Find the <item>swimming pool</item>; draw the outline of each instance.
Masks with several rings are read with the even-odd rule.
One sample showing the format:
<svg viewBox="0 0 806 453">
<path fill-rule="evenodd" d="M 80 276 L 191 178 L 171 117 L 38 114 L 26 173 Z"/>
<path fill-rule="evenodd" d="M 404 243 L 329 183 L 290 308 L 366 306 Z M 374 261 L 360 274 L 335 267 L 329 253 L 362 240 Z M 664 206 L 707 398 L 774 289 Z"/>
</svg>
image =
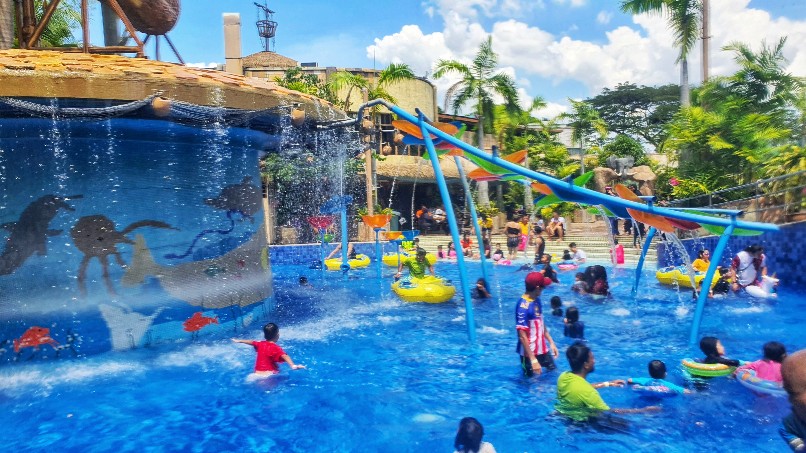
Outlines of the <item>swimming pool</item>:
<svg viewBox="0 0 806 453">
<path fill-rule="evenodd" d="M 501 452 L 528 451 L 704 451 L 727 446 L 738 451 L 788 451 L 776 432 L 781 419 L 789 410 L 785 398 L 757 397 L 731 379 L 714 379 L 707 390 L 659 402 L 665 409 L 659 414 L 623 416 L 631 422 L 623 432 L 608 432 L 571 424 L 553 414 L 556 376 L 568 367 L 563 354 L 570 341 L 562 337 L 562 318 L 548 316 L 548 323 L 561 351 L 557 371 L 534 378 L 523 378 L 515 354 L 514 303 L 521 293 L 524 274 L 512 266 L 496 266 L 490 273 L 494 299 L 475 304 L 478 339 L 477 349 L 468 344 L 461 299 L 438 305 L 401 303 L 389 291 L 390 279 L 378 282 L 373 266 L 346 279 L 335 273 L 322 274 L 305 266 L 275 265 L 276 308 L 268 316 L 282 328 L 279 342 L 296 362 L 309 367 L 259 382 L 246 382 L 254 360 L 253 348 L 229 342 L 231 336 L 261 339 L 260 321 L 235 334 L 220 329 L 215 340 L 156 344 L 153 348 L 56 361 L 39 359 L 0 367 L 0 430 L 7 451 L 34 451 L 54 448 L 66 451 L 450 451 L 459 419 L 473 415 L 484 424 L 487 439 Z M 651 271 L 646 272 L 636 300 L 631 297 L 632 269 L 610 270 L 613 298 L 602 303 L 576 297 L 569 291 L 574 272 L 559 273 L 562 284 L 549 287 L 542 298 L 545 308 L 554 294 L 579 307 L 597 362 L 591 381 L 646 375 L 646 362 L 655 358 L 666 361 L 671 381 L 682 383 L 678 360 L 689 355 L 687 340 L 694 305 L 690 292 L 659 287 Z M 708 301 L 700 333 L 720 337 L 731 357 L 756 360 L 765 341 L 780 340 L 791 351 L 805 347 L 800 320 L 806 301 L 785 287 L 776 301 L 756 301 L 740 298 Z M 629 389 L 607 388 L 600 392 L 610 407 L 629 407 L 653 404 Z M 437 272 L 458 281 L 456 264 L 438 263 Z M 314 289 L 297 287 L 298 276 L 307 275 Z M 478 264 L 470 263 L 470 276 L 480 274 Z"/>
</svg>

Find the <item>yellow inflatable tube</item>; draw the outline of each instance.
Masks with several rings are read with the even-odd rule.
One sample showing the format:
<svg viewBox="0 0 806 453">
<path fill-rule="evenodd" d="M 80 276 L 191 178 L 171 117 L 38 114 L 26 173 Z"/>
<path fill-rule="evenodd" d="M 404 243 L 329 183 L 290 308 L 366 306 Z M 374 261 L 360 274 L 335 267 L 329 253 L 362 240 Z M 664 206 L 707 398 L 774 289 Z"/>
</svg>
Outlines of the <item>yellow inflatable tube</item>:
<svg viewBox="0 0 806 453">
<path fill-rule="evenodd" d="M 396 253 L 384 254 L 381 261 L 387 266 L 394 267 L 398 267 L 398 256 Z M 434 265 L 437 261 L 437 257 L 431 253 L 426 254 L 426 259 L 430 265 Z M 401 251 L 400 256 L 401 263 L 405 259 L 410 256 L 414 257 L 414 253 L 410 254 L 402 252 Z"/>
<path fill-rule="evenodd" d="M 355 259 L 348 260 L 351 269 L 363 268 L 369 266 L 371 262 L 370 258 L 366 255 L 358 254 Z M 341 269 L 342 262 L 342 258 L 332 258 L 324 261 L 325 265 L 327 269 L 332 271 L 336 271 Z"/>
<path fill-rule="evenodd" d="M 411 277 L 407 279 L 402 279 L 392 284 L 392 291 L 403 300 L 407 302 L 441 303 L 449 300 L 454 296 L 456 289 L 449 281 L 439 277 L 431 276 L 426 276 L 422 278 Z"/>
<path fill-rule="evenodd" d="M 672 285 L 678 284 L 681 287 L 692 288 L 691 280 L 689 274 L 684 266 L 671 266 L 661 269 L 656 272 L 656 278 L 661 284 Z M 695 272 L 695 281 L 698 286 L 705 276 L 705 273 L 699 272 Z M 712 288 L 716 284 L 720 277 L 720 273 L 716 271 L 711 283 Z"/>
</svg>

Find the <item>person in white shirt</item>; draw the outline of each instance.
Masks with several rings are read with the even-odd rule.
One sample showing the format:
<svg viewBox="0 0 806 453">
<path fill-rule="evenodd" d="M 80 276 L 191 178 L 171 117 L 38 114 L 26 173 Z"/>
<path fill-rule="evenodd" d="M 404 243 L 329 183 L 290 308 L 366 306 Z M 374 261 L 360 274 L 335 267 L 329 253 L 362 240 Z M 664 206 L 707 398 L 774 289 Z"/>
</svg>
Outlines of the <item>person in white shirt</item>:
<svg viewBox="0 0 806 453">
<path fill-rule="evenodd" d="M 565 229 L 565 219 L 559 215 L 558 211 L 554 211 L 550 220 L 546 228 L 546 232 L 548 233 L 550 239 L 553 240 L 556 238 L 562 241 L 564 237 Z"/>
<path fill-rule="evenodd" d="M 585 263 L 587 258 L 586 254 L 582 249 L 578 248 L 576 242 L 569 243 L 569 248 L 572 254 L 573 259 L 578 263 Z"/>
</svg>

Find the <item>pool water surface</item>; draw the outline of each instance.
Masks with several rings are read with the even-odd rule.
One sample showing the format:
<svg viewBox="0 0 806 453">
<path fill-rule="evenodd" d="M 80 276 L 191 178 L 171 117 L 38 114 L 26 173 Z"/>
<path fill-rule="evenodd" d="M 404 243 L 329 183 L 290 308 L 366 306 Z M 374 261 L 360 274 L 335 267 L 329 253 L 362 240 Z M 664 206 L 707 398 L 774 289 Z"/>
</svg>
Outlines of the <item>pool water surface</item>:
<svg viewBox="0 0 806 453">
<path fill-rule="evenodd" d="M 707 451 L 728 446 L 735 451 L 788 452 L 776 429 L 790 408 L 785 398 L 754 395 L 731 378 L 716 378 L 690 395 L 652 401 L 627 388 L 603 388 L 599 393 L 612 408 L 663 405 L 660 413 L 624 415 L 625 424 L 606 429 L 571 423 L 554 413 L 557 375 L 569 368 L 563 353 L 572 340 L 562 337 L 562 318 L 547 315 L 547 323 L 561 351 L 556 370 L 530 379 L 522 375 L 515 350 L 514 310 L 526 273 L 513 266 L 489 267 L 492 299 L 474 303 L 478 345 L 469 344 L 461 295 L 445 304 L 413 304 L 400 301 L 390 291 L 392 268 L 384 268 L 385 280 L 377 281 L 374 266 L 346 277 L 334 272 L 325 274 L 302 266 L 274 265 L 275 306 L 269 308 L 269 320 L 280 324 L 280 346 L 306 370 L 291 371 L 284 365 L 281 375 L 256 381 L 246 379 L 254 364 L 254 348 L 230 342 L 230 337 L 262 339 L 262 319 L 236 332 L 219 330 L 194 342 L 159 343 L 147 349 L 59 360 L 39 359 L 0 367 L 1 430 L 5 451 L 262 451 L 271 452 L 400 451 L 452 451 L 455 430 L 461 417 L 474 416 L 484 425 L 487 440 L 500 452 L 573 451 Z M 652 271 L 646 271 L 636 299 L 631 296 L 633 269 L 609 269 L 612 298 L 597 302 L 570 292 L 575 271 L 560 272 L 561 284 L 550 286 L 541 298 L 545 312 L 550 313 L 548 301 L 554 295 L 579 308 L 587 339 L 597 359 L 590 381 L 647 376 L 646 365 L 652 358 L 665 361 L 671 382 L 686 384 L 678 363 L 692 354 L 687 345 L 694 304 L 690 291 L 658 286 Z M 777 299 L 763 301 L 737 297 L 707 301 L 700 334 L 720 337 L 730 358 L 758 360 L 764 341 L 781 340 L 790 352 L 806 346 L 802 321 L 806 300 L 784 284 Z M 437 272 L 459 284 L 456 264 L 438 262 Z M 472 281 L 481 275 L 478 263 L 469 263 Z M 313 288 L 298 287 L 300 275 L 307 276 Z"/>
</svg>

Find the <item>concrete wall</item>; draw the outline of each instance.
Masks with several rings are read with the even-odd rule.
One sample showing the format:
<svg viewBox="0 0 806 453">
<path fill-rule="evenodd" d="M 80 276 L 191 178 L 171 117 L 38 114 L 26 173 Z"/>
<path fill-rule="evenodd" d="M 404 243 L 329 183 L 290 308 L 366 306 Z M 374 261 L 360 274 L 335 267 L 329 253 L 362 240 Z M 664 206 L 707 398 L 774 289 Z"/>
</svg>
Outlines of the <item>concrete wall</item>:
<svg viewBox="0 0 806 453">
<path fill-rule="evenodd" d="M 806 221 L 782 225 L 780 232 L 766 233 L 760 236 L 735 236 L 731 238 L 720 264 L 727 267 L 735 254 L 752 244 L 759 244 L 764 247 L 767 260 L 768 269 L 770 273 L 776 273 L 781 280 L 781 285 L 788 288 L 806 287 L 806 276 L 801 270 L 803 260 L 806 255 Z M 718 241 L 717 235 L 703 238 L 682 240 L 691 258 L 696 257 L 697 251 L 703 248 L 713 251 Z M 681 263 L 674 261 L 673 255 L 663 243 L 658 246 L 658 268 Z"/>
</svg>

